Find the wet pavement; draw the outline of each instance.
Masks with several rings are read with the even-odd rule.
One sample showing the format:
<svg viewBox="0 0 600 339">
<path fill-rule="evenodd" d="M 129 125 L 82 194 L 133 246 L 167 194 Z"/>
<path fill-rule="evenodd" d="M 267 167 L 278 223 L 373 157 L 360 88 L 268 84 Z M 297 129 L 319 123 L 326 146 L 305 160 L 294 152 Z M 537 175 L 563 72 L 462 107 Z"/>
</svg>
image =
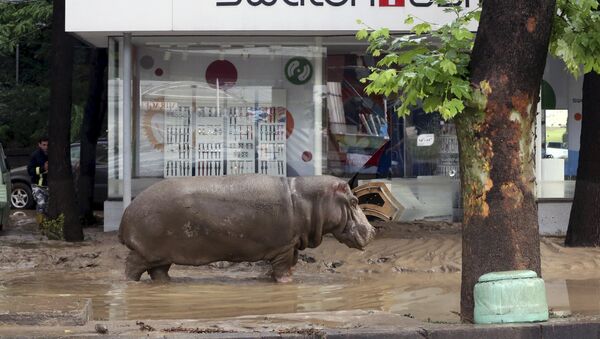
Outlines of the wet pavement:
<svg viewBox="0 0 600 339">
<path fill-rule="evenodd" d="M 148 281 L 139 283 L 122 281 L 109 283 L 98 281 L 93 275 L 77 274 L 37 273 L 3 281 L 0 290 L 0 296 L 34 296 L 38 298 L 46 298 L 58 296 L 75 299 L 92 298 L 93 319 L 104 320 L 222 318 L 246 315 L 353 310 L 380 310 L 424 319 L 435 317 L 436 321 L 458 322 L 458 316 L 451 312 L 458 309 L 459 277 L 455 275 L 444 279 L 428 276 L 404 278 L 392 277 L 364 279 L 360 281 L 342 282 L 335 279 L 317 281 L 307 276 L 297 276 L 294 283 L 282 285 L 273 283 L 267 278 L 238 277 L 190 278 L 176 278 L 168 284 L 159 284 Z M 420 283 L 419 287 L 414 286 L 417 279 Z"/>
<path fill-rule="evenodd" d="M 96 321 L 203 319 L 223 320 L 235 317 L 280 314 L 342 314 L 346 312 L 384 312 L 397 321 L 398 317 L 434 324 L 459 322 L 460 269 L 460 234 L 457 225 L 429 223 L 391 225 L 403 230 L 386 229 L 364 252 L 349 249 L 327 237 L 319 248 L 304 252 L 294 272 L 294 282 L 287 284 L 275 284 L 268 278 L 269 266 L 262 263 L 218 264 L 200 267 L 174 267 L 172 271 L 173 281 L 166 284 L 152 283 L 146 275 L 141 282 L 126 281 L 123 277 L 123 262 L 128 250 L 116 241 L 116 233 L 104 233 L 96 229 L 86 229 L 86 241 L 78 244 L 42 240 L 32 223 L 31 214 L 13 216 L 14 224 L 0 236 L 0 299 L 19 298 L 80 300 L 88 298 L 92 301 L 92 317 Z M 554 317 L 600 315 L 600 251 L 596 249 L 572 249 L 562 247 L 560 238 L 547 238 L 542 241 L 542 256 L 549 306 Z"/>
</svg>

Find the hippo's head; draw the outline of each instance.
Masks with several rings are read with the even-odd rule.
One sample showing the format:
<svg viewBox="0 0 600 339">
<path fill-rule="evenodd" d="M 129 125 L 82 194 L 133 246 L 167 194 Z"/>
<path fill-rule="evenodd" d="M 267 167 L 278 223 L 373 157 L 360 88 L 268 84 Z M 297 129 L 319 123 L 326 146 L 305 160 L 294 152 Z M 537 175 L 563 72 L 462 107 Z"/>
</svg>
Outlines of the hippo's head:
<svg viewBox="0 0 600 339">
<path fill-rule="evenodd" d="M 358 205 L 358 199 L 352 193 L 348 185 L 344 182 L 334 184 L 335 199 L 337 207 L 341 208 L 340 219 L 332 233 L 337 240 L 351 248 L 355 248 L 361 250 L 374 238 L 375 230 L 369 222 L 361 209 Z"/>
</svg>

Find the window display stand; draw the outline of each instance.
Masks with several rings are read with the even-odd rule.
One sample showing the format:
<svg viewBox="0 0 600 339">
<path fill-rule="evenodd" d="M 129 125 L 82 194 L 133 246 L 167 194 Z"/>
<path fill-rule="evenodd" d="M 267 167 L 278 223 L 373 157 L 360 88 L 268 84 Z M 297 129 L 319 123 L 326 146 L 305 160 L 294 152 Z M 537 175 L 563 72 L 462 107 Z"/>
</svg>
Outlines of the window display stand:
<svg viewBox="0 0 600 339">
<path fill-rule="evenodd" d="M 440 155 L 436 172 L 437 175 L 452 177 L 458 179 L 459 177 L 459 152 L 458 143 L 455 126 L 451 123 L 445 123 L 438 136 L 440 147 Z"/>
<path fill-rule="evenodd" d="M 189 106 L 180 106 L 174 110 L 167 110 L 165 116 L 165 141 L 164 154 L 165 158 L 164 165 L 164 177 L 179 177 L 192 175 L 192 164 L 193 150 L 191 146 L 191 132 L 190 128 L 191 122 L 191 114 Z"/>
<path fill-rule="evenodd" d="M 232 107 L 227 109 L 228 113 L 226 118 L 227 130 L 227 175 L 235 175 L 251 173 L 256 173 L 255 162 L 255 143 L 256 127 L 254 119 L 254 113 L 250 107 Z"/>
<path fill-rule="evenodd" d="M 286 136 L 285 109 L 242 107 L 233 107 L 222 109 L 215 107 L 199 107 L 194 110 L 188 106 L 180 106 L 176 109 L 165 111 L 165 158 L 164 177 L 241 175 L 242 174 L 256 173 L 274 176 L 286 176 Z"/>
<path fill-rule="evenodd" d="M 285 116 L 280 117 L 280 112 L 273 108 L 267 108 L 258 124 L 258 173 L 274 176 L 286 176 L 286 123 L 281 121 L 281 119 L 285 120 Z"/>
<path fill-rule="evenodd" d="M 224 174 L 224 147 L 225 131 L 224 118 L 221 113 L 215 107 L 201 107 L 197 109 L 195 116 L 195 129 L 196 169 L 195 176 L 220 176 Z"/>
</svg>

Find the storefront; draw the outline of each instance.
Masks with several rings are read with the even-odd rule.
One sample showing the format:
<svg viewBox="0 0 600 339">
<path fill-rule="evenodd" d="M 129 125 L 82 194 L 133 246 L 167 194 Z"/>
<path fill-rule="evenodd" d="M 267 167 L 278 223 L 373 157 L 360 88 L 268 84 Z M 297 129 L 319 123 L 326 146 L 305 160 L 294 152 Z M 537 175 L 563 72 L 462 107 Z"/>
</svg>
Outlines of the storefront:
<svg viewBox="0 0 600 339">
<path fill-rule="evenodd" d="M 458 146 L 452 122 L 447 124 L 434 114 L 424 114 L 417 109 L 409 118 L 398 119 L 394 112 L 394 102 L 381 97 L 365 96 L 361 81 L 375 61 L 365 53 L 366 45 L 353 39 L 359 28 L 358 19 L 373 27 L 387 27 L 400 34 L 408 30 L 403 18 L 409 13 L 431 22 L 443 22 L 451 17 L 430 0 L 110 0 L 66 0 L 66 30 L 95 46 L 109 47 L 109 199 L 105 204 L 105 230 L 117 228 L 123 209 L 135 195 L 153 183 L 170 177 L 231 175 L 257 173 L 281 176 L 334 175 L 348 178 L 358 171 L 391 178 L 392 190 L 407 206 L 403 219 L 434 218 L 452 219 L 458 215 Z M 386 166 L 363 168 L 368 159 L 386 143 Z M 470 9 L 474 4 L 467 0 L 456 4 Z"/>
</svg>

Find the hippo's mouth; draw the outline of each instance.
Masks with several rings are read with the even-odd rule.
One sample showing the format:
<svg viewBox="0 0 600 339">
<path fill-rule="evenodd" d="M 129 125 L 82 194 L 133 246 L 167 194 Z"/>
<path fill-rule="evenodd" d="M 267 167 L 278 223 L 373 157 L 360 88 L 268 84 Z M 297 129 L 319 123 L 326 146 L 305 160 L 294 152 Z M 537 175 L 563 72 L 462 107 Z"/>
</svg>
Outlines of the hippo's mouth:
<svg viewBox="0 0 600 339">
<path fill-rule="evenodd" d="M 373 227 L 369 224 L 365 225 L 352 221 L 350 221 L 345 228 L 337 238 L 343 243 L 347 245 L 348 247 L 353 248 L 360 250 L 364 250 L 367 244 L 373 239 L 374 235 Z"/>
<path fill-rule="evenodd" d="M 373 227 L 371 226 L 363 212 L 356 205 L 351 207 L 346 210 L 345 221 L 345 227 L 338 233 L 333 233 L 337 240 L 351 248 L 354 248 L 360 250 L 364 250 L 365 246 L 373 239 L 375 231 Z"/>
</svg>

